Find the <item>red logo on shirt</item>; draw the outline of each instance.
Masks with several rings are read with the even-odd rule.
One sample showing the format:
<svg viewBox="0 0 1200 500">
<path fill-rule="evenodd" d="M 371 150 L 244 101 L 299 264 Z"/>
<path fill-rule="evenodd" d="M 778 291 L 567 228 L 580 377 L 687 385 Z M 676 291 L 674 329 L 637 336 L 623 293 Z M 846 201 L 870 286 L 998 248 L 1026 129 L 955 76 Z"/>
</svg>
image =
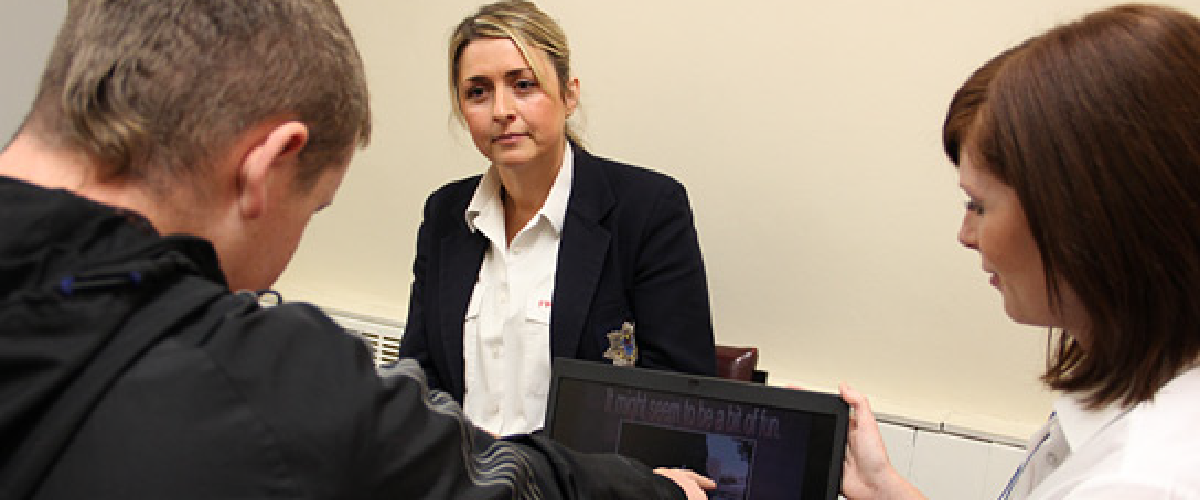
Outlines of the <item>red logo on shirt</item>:
<svg viewBox="0 0 1200 500">
<path fill-rule="evenodd" d="M 537 304 L 539 308 L 540 307 L 544 307 L 548 308 L 552 305 L 550 300 L 539 300 Z"/>
</svg>

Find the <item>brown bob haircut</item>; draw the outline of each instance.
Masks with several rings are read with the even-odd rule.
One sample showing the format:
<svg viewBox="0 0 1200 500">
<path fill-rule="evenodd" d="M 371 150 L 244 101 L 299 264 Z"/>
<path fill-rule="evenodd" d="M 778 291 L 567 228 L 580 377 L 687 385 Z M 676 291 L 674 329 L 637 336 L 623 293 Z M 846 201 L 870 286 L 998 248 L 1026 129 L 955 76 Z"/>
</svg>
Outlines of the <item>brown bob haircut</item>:
<svg viewBox="0 0 1200 500">
<path fill-rule="evenodd" d="M 1102 10 L 1028 40 L 981 67 L 954 96 L 943 130 L 945 152 L 958 165 L 960 150 L 1016 191 L 1042 258 L 1052 308 L 1059 308 L 1063 285 L 1075 292 L 1090 319 L 1086 347 L 1068 331 L 1054 336 L 1043 380 L 1053 389 L 1082 394 L 1092 408 L 1113 403 L 1129 405 L 1152 399 L 1160 387 L 1196 363 L 1200 351 L 1200 20 L 1177 9 L 1145 5 L 1125 5 Z"/>
<path fill-rule="evenodd" d="M 367 90 L 361 58 L 333 0 L 72 0 L 37 92 L 32 112 L 22 126 L 56 147 L 88 153 L 100 163 L 99 181 L 138 181 L 160 194 L 169 194 L 176 184 L 205 174 L 215 155 L 228 150 L 240 133 L 264 120 L 276 118 L 297 119 L 309 126 L 309 142 L 301 153 L 300 189 L 308 189 L 327 166 L 338 164 L 355 144 L 366 145 L 371 129 Z"/>
</svg>

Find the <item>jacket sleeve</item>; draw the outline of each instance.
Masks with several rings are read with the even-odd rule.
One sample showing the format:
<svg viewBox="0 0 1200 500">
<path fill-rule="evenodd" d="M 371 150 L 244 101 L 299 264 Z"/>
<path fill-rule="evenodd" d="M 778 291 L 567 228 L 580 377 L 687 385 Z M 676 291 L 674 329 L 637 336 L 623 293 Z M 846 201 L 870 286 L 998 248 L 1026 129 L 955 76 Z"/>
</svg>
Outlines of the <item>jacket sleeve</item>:
<svg viewBox="0 0 1200 500">
<path fill-rule="evenodd" d="M 219 386 L 210 396 L 257 423 L 247 431 L 258 439 L 252 448 L 276 465 L 271 470 L 248 472 L 275 479 L 279 487 L 314 498 L 366 498 L 491 500 L 496 499 L 683 499 L 683 490 L 636 462 L 615 455 L 581 455 L 543 438 L 527 437 L 499 440 L 470 423 L 447 392 L 428 389 L 424 373 L 415 361 L 407 358 L 377 371 L 365 344 L 346 334 L 319 310 L 304 304 L 285 304 L 274 308 L 228 315 L 219 334 L 214 334 L 203 349 L 221 376 Z"/>
<path fill-rule="evenodd" d="M 630 294 L 630 302 L 636 326 L 640 365 L 651 368 L 658 368 L 711 376 L 716 374 L 714 340 L 706 275 L 689 201 L 682 185 L 672 180 L 663 191 L 656 195 L 641 239 L 642 243 L 635 266 Z"/>
<path fill-rule="evenodd" d="M 381 374 L 383 393 L 378 432 L 374 440 L 380 447 L 372 466 L 378 471 L 378 488 L 369 493 L 378 498 L 479 499 L 680 499 L 685 498 L 683 491 L 671 481 L 655 474 L 642 464 L 621 456 L 576 453 L 543 437 L 519 436 L 499 440 L 470 424 L 454 401 L 445 392 L 429 390 L 423 381 L 424 375 L 413 360 L 402 360 Z"/>
<path fill-rule="evenodd" d="M 427 374 L 428 385 L 433 388 L 445 389 L 437 375 L 433 365 L 428 345 L 430 341 L 425 295 L 427 291 L 427 276 L 431 254 L 436 251 L 433 247 L 435 238 L 431 234 L 433 230 L 432 212 L 433 196 L 431 196 L 424 207 L 424 216 L 418 232 L 416 251 L 413 266 L 413 279 L 410 292 L 410 300 L 403 338 L 399 347 L 399 357 L 415 359 Z"/>
</svg>

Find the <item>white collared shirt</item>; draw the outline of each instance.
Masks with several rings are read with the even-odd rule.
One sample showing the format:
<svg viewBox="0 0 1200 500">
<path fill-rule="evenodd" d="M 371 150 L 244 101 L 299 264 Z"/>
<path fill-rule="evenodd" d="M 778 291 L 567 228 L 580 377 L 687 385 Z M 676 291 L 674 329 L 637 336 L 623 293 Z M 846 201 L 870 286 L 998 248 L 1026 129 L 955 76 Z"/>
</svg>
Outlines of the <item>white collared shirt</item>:
<svg viewBox="0 0 1200 500">
<path fill-rule="evenodd" d="M 1030 455 L 1009 499 L 1200 499 L 1200 368 L 1193 368 L 1165 385 L 1152 401 L 1141 403 L 1128 410 L 1115 406 L 1089 412 L 1075 397 L 1065 396 L 1056 401 L 1053 419 L 1030 441 Z"/>
<path fill-rule="evenodd" d="M 511 245 L 507 245 L 499 176 L 493 167 L 485 173 L 465 213 L 468 228 L 482 233 L 489 241 L 464 320 L 463 345 L 465 387 L 463 410 L 475 424 L 491 432 L 502 435 L 532 432 L 543 427 L 550 379 L 550 321 L 559 244 L 573 177 L 573 154 L 568 146 L 558 174 L 541 209 L 513 238 Z"/>
</svg>

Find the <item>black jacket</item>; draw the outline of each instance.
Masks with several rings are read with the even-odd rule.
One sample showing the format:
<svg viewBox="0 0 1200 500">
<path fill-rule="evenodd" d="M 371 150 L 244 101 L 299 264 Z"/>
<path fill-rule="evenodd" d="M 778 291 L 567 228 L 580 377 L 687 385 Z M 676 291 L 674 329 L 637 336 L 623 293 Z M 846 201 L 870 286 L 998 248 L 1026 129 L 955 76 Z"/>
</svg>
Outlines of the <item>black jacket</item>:
<svg viewBox="0 0 1200 500">
<path fill-rule="evenodd" d="M 551 356 L 610 362 L 602 355 L 611 346 L 607 333 L 620 329 L 624 322 L 634 322 L 639 355 L 637 366 L 715 376 L 715 349 L 706 276 L 690 205 L 683 185 L 663 174 L 597 157 L 573 144 L 574 174 L 560 243 L 550 318 Z M 461 403 L 464 395 L 463 322 L 489 240 L 480 233 L 469 230 L 464 215 L 482 176 L 478 175 L 448 184 L 434 192 L 426 202 L 423 221 L 419 231 L 410 304 L 400 356 L 417 358 L 428 374 L 431 386 L 448 391 Z"/>
<path fill-rule="evenodd" d="M 386 376 L 378 376 L 365 348 L 312 306 L 292 304 L 262 310 L 253 298 L 229 292 L 210 243 L 190 237 L 159 237 L 142 217 L 88 201 L 65 191 L 46 190 L 0 176 L 0 499 L 377 498 L 679 498 L 683 492 L 641 465 L 618 456 L 581 456 L 537 437 L 498 442 L 469 424 L 446 393 L 428 391 L 415 362 L 400 363 Z"/>
</svg>

